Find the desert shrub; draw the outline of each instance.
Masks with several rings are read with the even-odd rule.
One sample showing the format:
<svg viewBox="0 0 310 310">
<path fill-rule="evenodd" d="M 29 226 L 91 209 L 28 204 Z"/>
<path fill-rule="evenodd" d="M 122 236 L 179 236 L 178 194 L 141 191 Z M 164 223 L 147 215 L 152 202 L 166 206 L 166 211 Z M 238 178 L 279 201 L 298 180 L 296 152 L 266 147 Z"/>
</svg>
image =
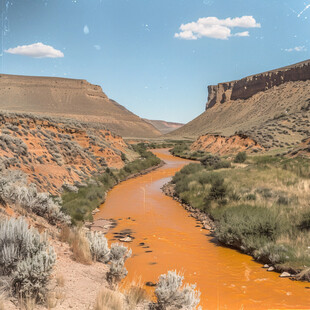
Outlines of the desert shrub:
<svg viewBox="0 0 310 310">
<path fill-rule="evenodd" d="M 201 159 L 200 160 L 201 164 L 207 169 L 209 170 L 213 170 L 225 168 L 229 168 L 231 165 L 229 161 L 222 160 L 219 156 L 209 154 L 207 155 Z"/>
<path fill-rule="evenodd" d="M 308 211 L 303 213 L 300 221 L 298 225 L 298 226 L 300 229 L 304 229 L 309 230 L 310 228 L 310 211 Z"/>
<path fill-rule="evenodd" d="M 102 234 L 103 233 L 90 231 L 87 235 L 87 237 L 89 241 L 91 254 L 92 254 L 92 259 L 95 261 L 108 262 L 110 257 L 110 251 L 106 237 Z"/>
<path fill-rule="evenodd" d="M 185 155 L 183 154 L 189 151 L 189 145 L 183 142 L 181 143 L 180 143 L 175 146 L 170 150 L 171 154 L 176 156 L 180 156 Z"/>
<path fill-rule="evenodd" d="M 51 199 L 49 193 L 38 193 L 37 189 L 35 184 L 27 184 L 27 178 L 25 174 L 19 171 L 9 171 L 0 177 L 0 196 L 3 201 L 7 203 L 12 203 L 18 205 L 23 208 L 36 214 L 47 219 L 51 224 L 62 223 L 70 223 L 70 218 L 61 211 L 61 207 L 55 202 Z"/>
<path fill-rule="evenodd" d="M 247 157 L 247 156 L 246 152 L 239 152 L 236 156 L 234 160 L 235 163 L 244 163 L 246 161 Z"/>
<path fill-rule="evenodd" d="M 155 291 L 155 295 L 157 299 L 157 309 L 168 309 L 170 306 L 174 309 L 189 309 L 187 310 L 196 309 L 200 301 L 200 291 L 195 290 L 196 286 L 187 284 L 182 287 L 184 277 L 175 271 L 168 271 L 168 273 L 160 276 Z"/>
<path fill-rule="evenodd" d="M 226 208 L 218 217 L 218 224 L 216 230 L 216 235 L 219 240 L 225 244 L 239 248 L 249 253 L 255 249 L 269 242 L 274 241 L 280 234 L 283 228 L 283 223 L 275 211 L 267 208 L 257 206 L 245 205 L 238 205 L 238 206 Z"/>
<path fill-rule="evenodd" d="M 277 244 L 270 242 L 254 251 L 253 255 L 256 259 L 265 263 L 273 264 L 273 265 L 277 264 L 281 264 L 293 258 L 292 254 L 294 251 L 290 246 L 282 244 Z"/>
<path fill-rule="evenodd" d="M 226 197 L 227 191 L 227 186 L 225 185 L 224 178 L 223 178 L 220 176 L 215 174 L 212 180 L 211 184 L 212 184 L 208 197 L 209 200 L 222 200 Z"/>
<path fill-rule="evenodd" d="M 126 260 L 130 257 L 132 253 L 131 248 L 129 251 L 127 247 L 126 247 L 120 244 L 114 243 L 111 247 L 109 257 L 109 263 L 110 267 L 108 272 L 107 275 L 107 279 L 108 281 L 112 286 L 116 284 L 126 276 L 128 272 L 124 266 Z"/>
<path fill-rule="evenodd" d="M 5 219 L 0 221 L 0 277 L 9 277 L 12 293 L 20 297 L 34 298 L 38 301 L 44 301 L 47 293 L 47 286 L 53 266 L 56 260 L 56 256 L 53 248 L 49 246 L 46 236 L 42 237 L 37 230 L 28 227 L 28 223 L 22 219 Z"/>
</svg>

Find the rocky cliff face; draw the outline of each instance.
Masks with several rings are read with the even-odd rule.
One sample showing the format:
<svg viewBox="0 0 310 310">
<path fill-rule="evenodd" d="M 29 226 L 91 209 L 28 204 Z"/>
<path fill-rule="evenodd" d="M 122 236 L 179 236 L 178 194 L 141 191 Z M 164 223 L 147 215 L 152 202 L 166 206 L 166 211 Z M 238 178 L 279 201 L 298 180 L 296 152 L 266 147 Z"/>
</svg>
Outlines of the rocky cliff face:
<svg viewBox="0 0 310 310">
<path fill-rule="evenodd" d="M 287 82 L 303 81 L 310 80 L 310 60 L 308 60 L 303 62 L 290 66 L 254 75 L 235 81 L 223 83 L 216 85 L 208 86 L 208 101 L 206 105 L 206 109 L 213 107 L 216 104 L 221 104 L 231 100 L 239 100 L 237 99 L 245 100 L 260 92 L 265 91 L 275 86 L 278 86 Z"/>
</svg>

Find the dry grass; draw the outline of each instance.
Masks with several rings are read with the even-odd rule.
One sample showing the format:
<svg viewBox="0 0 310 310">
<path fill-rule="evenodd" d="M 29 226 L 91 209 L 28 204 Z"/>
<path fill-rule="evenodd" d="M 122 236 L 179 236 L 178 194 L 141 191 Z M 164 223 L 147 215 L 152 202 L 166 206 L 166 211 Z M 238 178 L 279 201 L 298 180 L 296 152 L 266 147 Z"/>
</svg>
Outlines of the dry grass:
<svg viewBox="0 0 310 310">
<path fill-rule="evenodd" d="M 299 273 L 296 277 L 297 280 L 304 281 L 308 281 L 309 283 L 310 279 L 310 268 L 306 268 L 308 269 L 305 269 Z"/>
<path fill-rule="evenodd" d="M 95 310 L 123 310 L 124 308 L 124 298 L 120 293 L 110 290 L 106 288 L 102 288 L 98 295 L 97 296 L 96 303 L 94 309 Z"/>
<path fill-rule="evenodd" d="M 65 225 L 63 227 L 62 225 L 59 235 L 59 240 L 62 242 L 66 242 L 70 244 L 72 235 L 71 232 L 71 230 L 69 226 Z"/>
<path fill-rule="evenodd" d="M 4 301 L 4 297 L 1 293 L 0 298 L 0 310 L 5 310 Z"/>
<path fill-rule="evenodd" d="M 71 245 L 73 254 L 73 258 L 78 262 L 83 264 L 88 265 L 92 264 L 92 258 L 88 240 L 83 230 L 81 229 L 76 229 L 72 231 L 72 240 Z"/>
<path fill-rule="evenodd" d="M 62 274 L 58 274 L 56 277 L 56 283 L 58 287 L 64 287 L 65 283 L 65 279 L 63 275 Z"/>
<path fill-rule="evenodd" d="M 36 305 L 36 301 L 35 298 L 25 297 L 27 298 L 20 298 L 19 303 L 20 310 L 34 310 Z"/>
<path fill-rule="evenodd" d="M 123 292 L 126 297 L 129 309 L 134 309 L 140 304 L 151 300 L 147 292 L 144 287 L 143 283 L 140 278 L 139 280 L 133 280 L 130 284 L 126 283 L 122 286 L 121 291 Z"/>
</svg>

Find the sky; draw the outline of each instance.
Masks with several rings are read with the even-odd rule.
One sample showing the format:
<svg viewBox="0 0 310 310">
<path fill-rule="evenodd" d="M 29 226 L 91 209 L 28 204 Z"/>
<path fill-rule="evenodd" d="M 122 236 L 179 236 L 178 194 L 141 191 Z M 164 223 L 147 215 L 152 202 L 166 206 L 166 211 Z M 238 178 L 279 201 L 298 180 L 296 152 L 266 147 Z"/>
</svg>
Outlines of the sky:
<svg viewBox="0 0 310 310">
<path fill-rule="evenodd" d="M 310 58 L 310 1 L 286 0 L 0 0 L 1 10 L 0 72 L 6 74 L 49 76 L 84 79 L 94 84 L 100 85 L 107 95 L 141 117 L 186 123 L 203 112 L 208 95 L 206 86 L 241 78 L 246 76 L 302 61 Z"/>
</svg>

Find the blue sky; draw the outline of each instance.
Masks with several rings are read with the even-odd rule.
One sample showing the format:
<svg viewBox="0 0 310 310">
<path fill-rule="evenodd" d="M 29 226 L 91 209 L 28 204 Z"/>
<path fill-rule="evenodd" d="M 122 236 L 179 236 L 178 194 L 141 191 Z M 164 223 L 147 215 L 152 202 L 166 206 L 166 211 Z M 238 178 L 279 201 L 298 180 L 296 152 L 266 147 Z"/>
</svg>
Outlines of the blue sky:
<svg viewBox="0 0 310 310">
<path fill-rule="evenodd" d="M 141 117 L 183 122 L 187 122 L 203 112 L 207 98 L 207 85 L 241 78 L 245 76 L 301 61 L 309 58 L 310 44 L 310 1 L 283 0 L 32 0 L 1 0 L 1 72 L 11 74 L 53 76 L 87 79 L 91 83 L 101 85 L 107 95 Z"/>
</svg>

